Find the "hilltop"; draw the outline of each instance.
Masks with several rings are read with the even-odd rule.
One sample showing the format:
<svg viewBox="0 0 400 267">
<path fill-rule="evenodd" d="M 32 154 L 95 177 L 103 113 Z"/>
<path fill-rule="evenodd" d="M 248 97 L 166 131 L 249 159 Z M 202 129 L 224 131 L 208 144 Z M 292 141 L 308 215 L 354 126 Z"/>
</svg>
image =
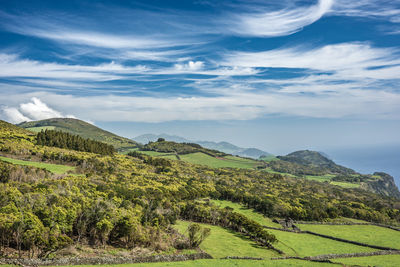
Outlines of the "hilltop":
<svg viewBox="0 0 400 267">
<path fill-rule="evenodd" d="M 243 148 L 230 143 L 225 141 L 220 142 L 206 141 L 197 141 L 191 140 L 175 135 L 161 134 L 157 135 L 153 134 L 144 134 L 133 138 L 135 141 L 143 144 L 147 144 L 149 142 L 154 142 L 160 138 L 166 139 L 164 140 L 179 143 L 195 143 L 201 145 L 202 147 L 223 152 L 227 154 L 235 155 L 249 158 L 258 159 L 263 156 L 269 157 L 273 155 L 268 152 L 255 148 Z"/>
<path fill-rule="evenodd" d="M 316 167 L 321 169 L 322 171 L 327 172 L 341 174 L 353 174 L 357 173 L 354 170 L 338 165 L 333 161 L 327 158 L 328 157 L 320 152 L 313 151 L 307 150 L 301 150 L 299 151 L 293 152 L 285 156 L 278 156 L 277 158 L 284 161 L 299 164 L 311 168 Z"/>
<path fill-rule="evenodd" d="M 46 129 L 53 130 L 57 130 L 65 132 L 72 134 L 78 135 L 84 138 L 89 138 L 98 141 L 113 145 L 116 149 L 121 150 L 132 148 L 135 148 L 139 146 L 136 142 L 104 130 L 84 121 L 78 119 L 68 118 L 54 118 L 38 121 L 24 122 L 17 125 L 18 126 L 34 132 L 39 132 Z"/>
</svg>

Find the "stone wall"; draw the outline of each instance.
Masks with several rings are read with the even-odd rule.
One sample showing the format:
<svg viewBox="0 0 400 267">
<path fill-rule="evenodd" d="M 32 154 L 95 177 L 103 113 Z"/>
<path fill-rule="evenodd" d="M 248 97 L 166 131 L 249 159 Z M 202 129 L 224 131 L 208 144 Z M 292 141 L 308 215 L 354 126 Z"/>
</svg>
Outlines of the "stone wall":
<svg viewBox="0 0 400 267">
<path fill-rule="evenodd" d="M 102 265 L 106 264 L 110 265 L 119 264 L 140 263 L 155 262 L 167 262 L 184 261 L 202 259 L 212 259 L 212 256 L 203 252 L 201 253 L 190 254 L 184 255 L 159 255 L 144 257 L 108 257 L 86 258 L 81 258 L 77 257 L 71 258 L 49 259 L 0 259 L 0 265 L 4 264 L 8 264 L 24 266 L 43 266 L 66 265 Z"/>
</svg>

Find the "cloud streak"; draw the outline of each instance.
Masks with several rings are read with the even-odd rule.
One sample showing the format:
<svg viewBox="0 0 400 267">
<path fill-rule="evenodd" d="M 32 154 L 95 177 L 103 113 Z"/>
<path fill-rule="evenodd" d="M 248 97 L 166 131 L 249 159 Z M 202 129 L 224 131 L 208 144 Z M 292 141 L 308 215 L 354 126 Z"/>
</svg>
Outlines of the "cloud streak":
<svg viewBox="0 0 400 267">
<path fill-rule="evenodd" d="M 243 36 L 249 36 L 272 37 L 290 35 L 315 22 L 331 10 L 334 0 L 319 0 L 317 4 L 307 7 L 296 7 L 292 9 L 283 9 L 275 11 L 256 12 L 239 14 L 235 14 L 223 22 L 229 29 L 232 34 Z"/>
</svg>

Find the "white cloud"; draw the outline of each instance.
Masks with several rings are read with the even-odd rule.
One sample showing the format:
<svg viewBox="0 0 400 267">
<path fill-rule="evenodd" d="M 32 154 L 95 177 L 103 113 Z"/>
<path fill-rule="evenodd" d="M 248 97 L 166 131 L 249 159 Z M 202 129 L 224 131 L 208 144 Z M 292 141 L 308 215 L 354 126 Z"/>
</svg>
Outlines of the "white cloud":
<svg viewBox="0 0 400 267">
<path fill-rule="evenodd" d="M 238 90 L 229 94 L 216 96 L 180 97 L 166 97 L 156 96 L 142 97 L 107 95 L 109 96 L 82 96 L 62 95 L 39 92 L 24 95 L 28 97 L 33 94 L 53 106 L 57 106 L 61 110 L 73 110 L 77 116 L 88 118 L 93 121 L 114 121 L 139 122 L 161 122 L 179 120 L 183 121 L 190 120 L 246 120 L 258 118 L 272 114 L 277 114 L 293 116 L 302 116 L 314 118 L 345 118 L 392 119 L 400 119 L 399 93 L 374 90 L 364 90 L 344 87 L 339 90 L 317 94 L 302 94 L 303 90 L 259 92 L 244 91 Z M 8 96 L 1 94 L 0 101 Z"/>
<path fill-rule="evenodd" d="M 189 61 L 188 63 L 184 64 L 175 64 L 174 66 L 176 70 L 181 71 L 196 71 L 202 69 L 204 66 L 204 62 L 200 61 Z"/>
<path fill-rule="evenodd" d="M 397 55 L 399 51 L 393 48 L 372 48 L 369 44 L 359 43 L 343 43 L 341 44 L 327 45 L 315 48 L 297 47 L 272 50 L 260 52 L 234 52 L 226 55 L 224 64 L 230 66 L 253 67 L 276 68 L 301 68 L 327 71 L 374 67 L 391 65 L 400 63 L 400 57 Z"/>
<path fill-rule="evenodd" d="M 246 36 L 258 36 L 269 37 L 289 35 L 300 30 L 304 27 L 313 23 L 318 20 L 328 12 L 332 6 L 334 0 L 319 0 L 317 4 L 312 6 L 306 7 L 301 6 L 290 9 L 284 9 L 276 11 L 269 11 L 261 12 L 232 14 L 223 21 L 223 24 L 229 29 L 231 33 Z"/>
<path fill-rule="evenodd" d="M 23 115 L 17 108 L 12 108 L 6 107 L 2 109 L 6 120 L 12 123 L 18 123 L 26 121 L 31 121 L 31 119 Z"/>
<path fill-rule="evenodd" d="M 26 121 L 30 121 L 47 119 L 52 118 L 61 118 L 63 117 L 76 118 L 72 115 L 63 115 L 62 113 L 51 108 L 40 100 L 40 98 L 32 97 L 30 102 L 26 103 L 20 103 L 19 108 L 11 107 L 4 107 L 3 112 L 6 118 L 5 119 L 13 123 L 18 123 Z"/>
<path fill-rule="evenodd" d="M 20 58 L 14 54 L 8 54 L 0 53 L 0 77 L 39 77 L 44 78 L 67 79 L 71 80 L 75 79 L 82 80 L 89 80 L 100 81 L 120 79 L 122 74 L 135 74 L 147 72 L 148 67 L 140 65 L 129 67 L 118 64 L 114 62 L 90 66 L 53 63 L 46 63 L 38 61 Z"/>
</svg>

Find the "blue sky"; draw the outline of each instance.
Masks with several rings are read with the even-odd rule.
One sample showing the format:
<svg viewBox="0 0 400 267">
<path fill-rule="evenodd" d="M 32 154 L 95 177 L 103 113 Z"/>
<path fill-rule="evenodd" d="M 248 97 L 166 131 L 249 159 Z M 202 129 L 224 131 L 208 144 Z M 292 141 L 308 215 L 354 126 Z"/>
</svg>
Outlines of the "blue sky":
<svg viewBox="0 0 400 267">
<path fill-rule="evenodd" d="M 364 0 L 263 1 L 259 0 L 235 1 L 160 1 L 0 1 L 0 118 L 16 123 L 53 117 L 76 117 L 129 137 L 148 132 L 177 134 L 193 139 L 224 140 L 245 146 L 257 146 L 278 154 L 301 148 L 321 149 L 350 146 L 399 144 L 398 135 L 400 126 L 400 1 Z"/>
</svg>

